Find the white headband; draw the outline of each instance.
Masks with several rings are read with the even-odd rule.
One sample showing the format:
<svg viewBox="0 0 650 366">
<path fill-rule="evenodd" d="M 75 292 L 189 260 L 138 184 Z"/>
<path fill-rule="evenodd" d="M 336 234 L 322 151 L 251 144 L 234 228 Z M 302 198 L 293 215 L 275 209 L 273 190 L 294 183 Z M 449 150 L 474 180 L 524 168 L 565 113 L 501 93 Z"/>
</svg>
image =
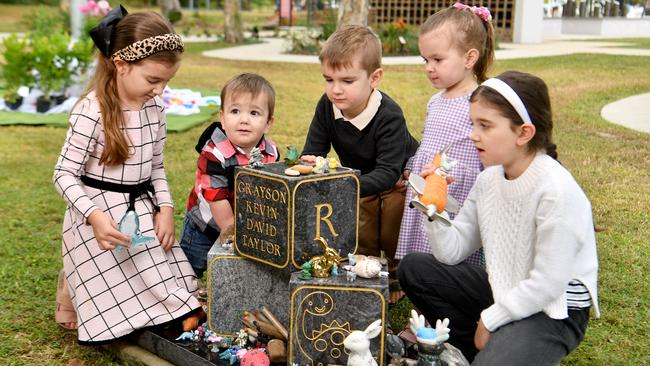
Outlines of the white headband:
<svg viewBox="0 0 650 366">
<path fill-rule="evenodd" d="M 493 89 L 503 96 L 514 108 L 523 121 L 525 123 L 532 124 L 530 117 L 524 104 L 520 98 L 516 93 L 508 84 L 501 80 L 496 78 L 491 78 L 480 84 L 483 86 L 487 86 Z"/>
</svg>

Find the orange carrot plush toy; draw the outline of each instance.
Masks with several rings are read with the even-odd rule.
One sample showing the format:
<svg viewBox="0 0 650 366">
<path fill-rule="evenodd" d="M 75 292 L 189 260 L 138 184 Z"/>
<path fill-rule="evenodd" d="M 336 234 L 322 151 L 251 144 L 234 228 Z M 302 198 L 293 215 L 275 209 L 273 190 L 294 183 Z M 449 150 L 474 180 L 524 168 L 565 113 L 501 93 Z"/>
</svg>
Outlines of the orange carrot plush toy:
<svg viewBox="0 0 650 366">
<path fill-rule="evenodd" d="M 432 221 L 435 219 L 441 219 L 444 223 L 450 224 L 448 217 L 443 215 L 443 211 L 458 212 L 458 203 L 450 196 L 448 196 L 448 189 L 447 176 L 456 163 L 448 158 L 447 154 L 450 148 L 450 144 L 440 152 L 435 155 L 432 164 L 435 172 L 424 178 L 417 174 L 410 174 L 409 179 L 409 183 L 417 193 L 410 202 L 410 208 L 416 208 L 421 211 Z"/>
</svg>

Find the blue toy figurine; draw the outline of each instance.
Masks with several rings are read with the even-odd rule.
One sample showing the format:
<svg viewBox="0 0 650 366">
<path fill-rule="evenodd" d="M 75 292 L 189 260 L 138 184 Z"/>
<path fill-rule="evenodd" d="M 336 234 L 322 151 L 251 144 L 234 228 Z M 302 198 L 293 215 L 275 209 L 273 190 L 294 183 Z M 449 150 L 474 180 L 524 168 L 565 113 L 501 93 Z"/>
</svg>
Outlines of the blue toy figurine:
<svg viewBox="0 0 650 366">
<path fill-rule="evenodd" d="M 137 213 L 133 210 L 129 210 L 120 221 L 118 228 L 118 230 L 124 234 L 128 235 L 131 239 L 131 243 L 129 247 L 132 248 L 139 245 L 146 245 L 150 243 L 155 240 L 155 238 L 146 236 L 141 236 L 139 225 L 139 219 Z M 121 252 L 125 250 L 123 247 L 119 246 L 116 249 L 117 252 Z"/>
<path fill-rule="evenodd" d="M 417 336 L 418 350 L 418 360 L 416 366 L 442 366 L 440 356 L 444 349 L 443 343 L 449 338 L 449 333 L 450 329 L 448 327 L 449 319 L 444 319 L 443 321 L 437 320 L 435 330 L 426 326 L 425 320 L 423 315 L 418 315 L 415 310 L 411 310 L 411 317 L 409 320 L 410 329 Z"/>
</svg>

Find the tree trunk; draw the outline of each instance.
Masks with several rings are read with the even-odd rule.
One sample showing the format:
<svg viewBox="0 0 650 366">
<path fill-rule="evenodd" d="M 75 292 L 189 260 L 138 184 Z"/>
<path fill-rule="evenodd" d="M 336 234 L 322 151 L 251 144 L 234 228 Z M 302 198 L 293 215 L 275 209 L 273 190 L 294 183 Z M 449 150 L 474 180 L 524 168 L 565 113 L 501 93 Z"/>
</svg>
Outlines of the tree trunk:
<svg viewBox="0 0 650 366">
<path fill-rule="evenodd" d="M 241 43 L 243 40 L 243 35 L 241 14 L 240 1 L 238 0 L 224 0 L 224 41 L 230 43 Z"/>
<path fill-rule="evenodd" d="M 367 25 L 368 21 L 369 7 L 369 0 L 342 0 L 339 6 L 337 28 L 339 28 L 344 25 L 348 25 L 352 24 L 359 25 Z"/>
<path fill-rule="evenodd" d="M 158 5 L 160 6 L 161 12 L 165 17 L 169 18 L 169 15 L 172 11 L 180 13 L 181 12 L 181 8 L 180 1 L 178 0 L 158 0 Z"/>
</svg>

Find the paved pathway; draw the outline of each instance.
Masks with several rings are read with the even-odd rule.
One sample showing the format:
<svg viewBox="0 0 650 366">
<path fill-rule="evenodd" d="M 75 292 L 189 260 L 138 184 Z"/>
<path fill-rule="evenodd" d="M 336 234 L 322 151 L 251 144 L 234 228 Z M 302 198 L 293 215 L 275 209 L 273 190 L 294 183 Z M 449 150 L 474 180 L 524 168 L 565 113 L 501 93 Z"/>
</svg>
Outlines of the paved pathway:
<svg viewBox="0 0 650 366">
<path fill-rule="evenodd" d="M 546 40 L 538 44 L 524 44 L 504 43 L 500 44 L 500 49 L 494 53 L 497 60 L 565 55 L 580 53 L 595 53 L 628 56 L 650 56 L 650 49 L 622 48 L 626 43 L 608 41 L 604 39 L 597 41 L 586 41 L 589 37 L 571 35 Z M 203 56 L 232 60 L 304 63 L 319 63 L 317 56 L 309 55 L 293 55 L 284 53 L 288 46 L 287 40 L 280 38 L 265 38 L 262 43 L 207 51 L 203 52 Z M 601 112 L 602 117 L 611 122 L 644 132 L 650 132 L 650 93 L 623 99 L 605 106 Z M 420 56 L 387 56 L 382 59 L 384 65 L 423 64 Z M 645 77 L 650 77 L 650 73 Z"/>
<path fill-rule="evenodd" d="M 547 40 L 538 44 L 526 44 L 500 43 L 500 49 L 495 52 L 496 60 L 564 55 L 579 53 L 597 53 L 617 55 L 629 55 L 650 56 L 650 49 L 622 48 L 626 43 L 606 41 L 589 41 L 578 39 L 568 39 L 562 37 Z M 204 56 L 233 60 L 260 61 L 304 63 L 318 63 L 318 57 L 311 55 L 296 55 L 284 53 L 288 46 L 287 40 L 280 38 L 264 38 L 261 43 L 207 51 L 202 52 Z M 385 56 L 382 60 L 383 64 L 389 65 L 406 64 L 422 64 L 421 56 Z"/>
<path fill-rule="evenodd" d="M 633 129 L 644 132 L 650 133 L 650 93 L 643 94 L 627 97 L 606 105 L 601 111 L 602 118 L 614 123 Z"/>
</svg>

